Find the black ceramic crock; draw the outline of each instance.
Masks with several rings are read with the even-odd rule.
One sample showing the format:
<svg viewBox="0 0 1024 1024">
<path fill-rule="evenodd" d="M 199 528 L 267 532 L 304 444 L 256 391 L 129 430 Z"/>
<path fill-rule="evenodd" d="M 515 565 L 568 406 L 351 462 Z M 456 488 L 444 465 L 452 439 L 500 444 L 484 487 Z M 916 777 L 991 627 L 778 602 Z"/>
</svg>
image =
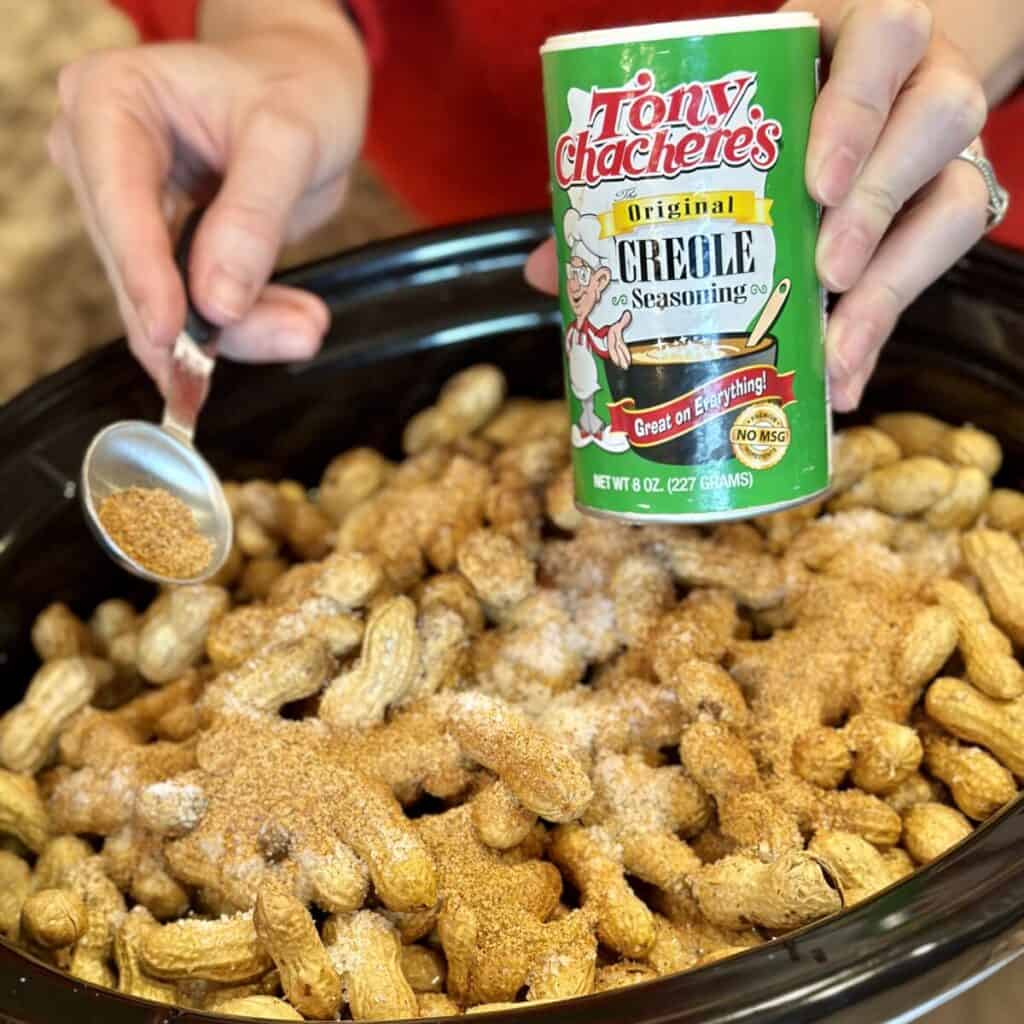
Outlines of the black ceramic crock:
<svg viewBox="0 0 1024 1024">
<path fill-rule="evenodd" d="M 550 232 L 546 217 L 488 223 L 386 244 L 294 271 L 285 278 L 326 297 L 334 318 L 326 350 L 311 364 L 272 369 L 220 366 L 198 442 L 223 477 L 287 474 L 313 483 L 331 455 L 352 444 L 370 444 L 396 455 L 401 424 L 431 401 L 444 378 L 465 365 L 485 359 L 505 368 L 514 393 L 554 397 L 562 392 L 558 320 L 552 304 L 523 285 L 520 271 L 526 253 Z M 689 1024 L 907 1021 L 1010 960 L 1024 948 L 1024 804 L 1015 804 L 938 863 L 851 912 L 710 968 L 568 1003 L 489 1015 L 490 1024 L 553 1019 L 563 1024 Z M 144 600 L 146 592 L 105 558 L 87 532 L 76 499 L 75 482 L 86 443 L 98 428 L 118 418 L 158 417 L 158 398 L 121 344 L 114 344 L 37 384 L 0 410 L 0 651 L 4 706 L 17 701 L 35 666 L 28 635 L 33 616 L 49 601 L 61 599 L 83 614 L 105 597 L 121 594 Z M 914 408 L 977 424 L 1000 434 L 1007 452 L 1003 481 L 1020 487 L 1024 470 L 1024 261 L 997 249 L 981 247 L 916 304 L 887 350 L 867 401 L 873 409 Z M 209 1016 L 150 1004 L 76 982 L 0 942 L 0 1023 L 153 1024 L 210 1020 Z"/>
</svg>

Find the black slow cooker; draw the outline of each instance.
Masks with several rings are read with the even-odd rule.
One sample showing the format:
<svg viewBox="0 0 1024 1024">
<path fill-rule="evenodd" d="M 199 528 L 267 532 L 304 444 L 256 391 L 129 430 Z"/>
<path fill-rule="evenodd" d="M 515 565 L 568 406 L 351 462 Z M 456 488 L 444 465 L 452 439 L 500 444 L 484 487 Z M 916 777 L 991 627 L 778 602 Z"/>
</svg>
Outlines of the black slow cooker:
<svg viewBox="0 0 1024 1024">
<path fill-rule="evenodd" d="M 369 444 L 397 456 L 401 424 L 433 399 L 440 384 L 455 370 L 484 359 L 506 370 L 513 393 L 551 397 L 561 394 L 560 346 L 555 306 L 521 282 L 524 255 L 550 231 L 545 217 L 496 221 L 384 244 L 290 272 L 284 279 L 325 297 L 334 317 L 324 352 L 307 364 L 269 369 L 222 365 L 201 424 L 198 444 L 224 478 L 288 475 L 313 483 L 332 455 L 353 444 Z M 554 1018 L 567 1024 L 685 1024 L 909 1021 L 1024 951 L 1024 803 L 1016 803 L 939 862 L 852 911 L 720 964 L 686 974 L 561 1005 L 489 1014 L 491 1024 Z M 28 637 L 33 617 L 50 601 L 61 599 L 83 613 L 111 595 L 146 598 L 145 589 L 114 566 L 90 538 L 77 503 L 76 481 L 85 446 L 97 429 L 116 419 L 159 417 L 159 399 L 121 342 L 100 350 L 24 392 L 0 411 L 0 648 L 4 685 L 0 708 L 17 702 L 36 665 Z M 1024 259 L 983 245 L 913 306 L 886 352 L 867 399 L 868 410 L 912 408 L 975 423 L 1001 436 L 1007 453 L 1003 482 L 1020 487 L 1024 468 Z M 23 1024 L 150 1024 L 217 1019 L 204 1014 L 161 1007 L 77 982 L 0 942 L 0 1021 Z"/>
</svg>

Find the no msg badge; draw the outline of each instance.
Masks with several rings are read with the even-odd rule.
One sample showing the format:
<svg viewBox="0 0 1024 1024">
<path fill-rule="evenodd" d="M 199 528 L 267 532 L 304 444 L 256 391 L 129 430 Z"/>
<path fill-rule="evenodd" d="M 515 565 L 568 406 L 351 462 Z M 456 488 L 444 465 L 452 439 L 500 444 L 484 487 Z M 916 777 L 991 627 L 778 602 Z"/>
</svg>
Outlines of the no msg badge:
<svg viewBox="0 0 1024 1024">
<path fill-rule="evenodd" d="M 730 440 L 735 457 L 750 469 L 766 469 L 777 465 L 785 455 L 791 443 L 791 431 L 785 411 L 778 405 L 771 403 L 758 403 L 742 411 L 730 430 Z"/>
</svg>

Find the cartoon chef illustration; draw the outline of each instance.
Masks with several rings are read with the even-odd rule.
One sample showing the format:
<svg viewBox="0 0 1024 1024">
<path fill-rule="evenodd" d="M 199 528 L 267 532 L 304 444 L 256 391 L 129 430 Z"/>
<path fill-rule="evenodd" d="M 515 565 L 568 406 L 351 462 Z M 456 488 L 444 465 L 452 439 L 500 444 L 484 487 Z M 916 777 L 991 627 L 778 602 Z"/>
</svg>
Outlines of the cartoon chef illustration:
<svg viewBox="0 0 1024 1024">
<path fill-rule="evenodd" d="M 592 443 L 609 452 L 624 452 L 629 446 L 626 435 L 611 430 L 595 411 L 595 397 L 601 390 L 596 359 L 610 359 L 625 370 L 631 363 L 630 352 L 624 340 L 624 332 L 632 320 L 627 310 L 613 323 L 598 327 L 590 319 L 612 277 L 607 261 L 600 255 L 600 225 L 597 217 L 580 213 L 576 208 L 569 208 L 562 226 L 571 258 L 565 268 L 568 299 L 575 317 L 565 335 L 571 391 L 583 406 L 579 421 L 571 427 L 572 446 L 580 448 Z"/>
</svg>

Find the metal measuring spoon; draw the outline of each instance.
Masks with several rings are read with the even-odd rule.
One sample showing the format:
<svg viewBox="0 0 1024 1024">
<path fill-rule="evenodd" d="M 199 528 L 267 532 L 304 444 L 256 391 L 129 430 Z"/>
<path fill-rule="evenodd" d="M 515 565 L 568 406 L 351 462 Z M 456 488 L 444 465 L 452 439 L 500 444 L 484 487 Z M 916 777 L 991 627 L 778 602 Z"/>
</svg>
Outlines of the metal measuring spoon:
<svg viewBox="0 0 1024 1024">
<path fill-rule="evenodd" d="M 157 584 L 198 583 L 218 573 L 232 548 L 233 519 L 217 475 L 192 445 L 196 421 L 206 398 L 215 361 L 217 327 L 205 319 L 193 305 L 188 280 L 189 253 L 202 210 L 195 210 L 188 216 L 174 254 L 185 287 L 187 307 L 185 326 L 174 345 L 161 425 L 142 421 L 121 421 L 104 428 L 93 438 L 82 463 L 80 494 L 86 517 L 96 538 L 114 560 L 133 574 Z M 191 511 L 201 534 L 212 543 L 212 560 L 202 572 L 186 579 L 168 579 L 152 572 L 134 560 L 113 541 L 99 520 L 98 509 L 107 496 L 131 487 L 160 488 L 181 500 Z"/>
</svg>

